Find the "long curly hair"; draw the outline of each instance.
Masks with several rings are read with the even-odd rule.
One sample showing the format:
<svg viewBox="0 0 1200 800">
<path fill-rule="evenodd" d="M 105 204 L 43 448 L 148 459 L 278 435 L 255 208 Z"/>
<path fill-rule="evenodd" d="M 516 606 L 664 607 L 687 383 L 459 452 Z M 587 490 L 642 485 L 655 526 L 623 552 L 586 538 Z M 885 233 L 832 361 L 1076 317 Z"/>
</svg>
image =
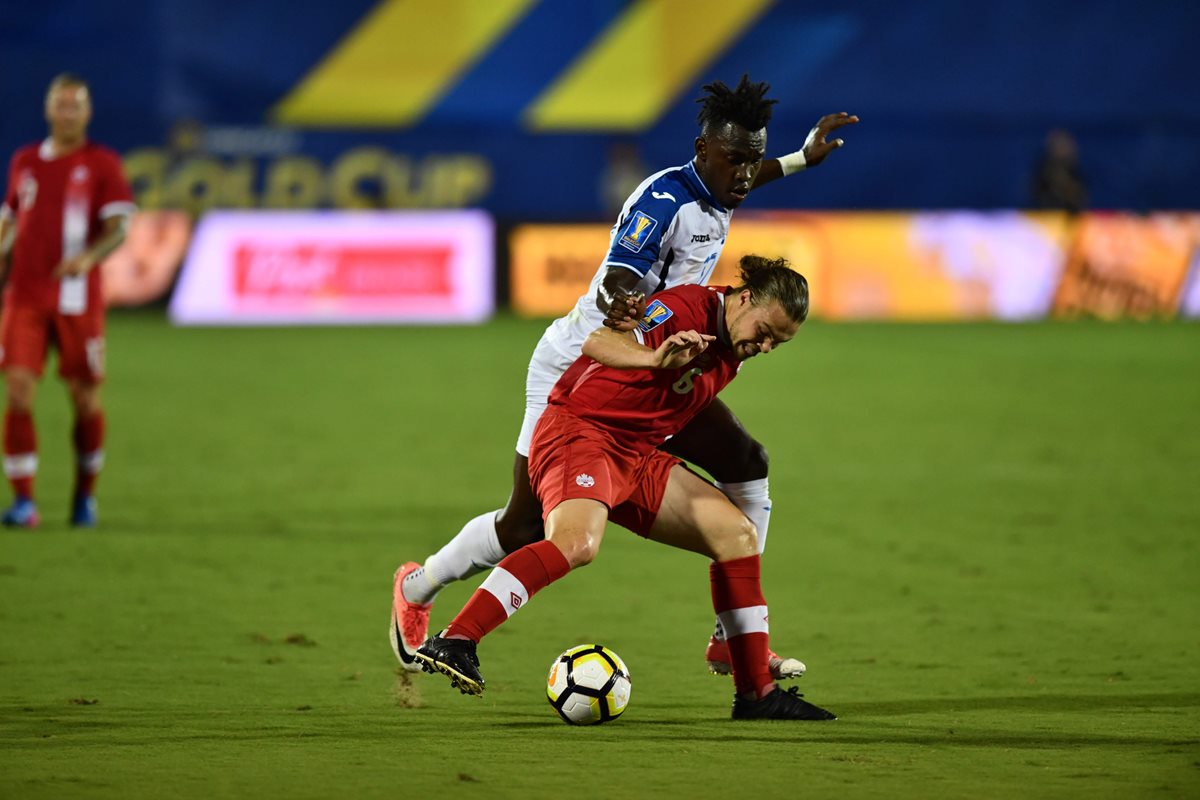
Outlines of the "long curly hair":
<svg viewBox="0 0 1200 800">
<path fill-rule="evenodd" d="M 752 303 L 760 305 L 776 299 L 794 322 L 804 323 L 809 309 L 809 287 L 805 277 L 791 268 L 790 263 L 784 258 L 771 259 L 756 255 L 744 255 L 739 262 L 741 286 L 735 287 L 734 292 L 750 289 Z"/>
</svg>

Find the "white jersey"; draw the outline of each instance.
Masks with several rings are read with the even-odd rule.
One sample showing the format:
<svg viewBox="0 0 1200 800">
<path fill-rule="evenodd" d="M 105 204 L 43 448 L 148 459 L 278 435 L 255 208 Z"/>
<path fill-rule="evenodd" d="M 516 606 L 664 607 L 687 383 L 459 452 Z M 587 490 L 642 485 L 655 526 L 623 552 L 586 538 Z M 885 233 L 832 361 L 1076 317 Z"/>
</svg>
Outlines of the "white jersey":
<svg viewBox="0 0 1200 800">
<path fill-rule="evenodd" d="M 690 163 L 650 175 L 630 196 L 612 230 L 609 250 L 587 290 L 569 314 L 552 322 L 537 345 L 530 362 L 526 385 L 526 413 L 516 447 L 517 453 L 527 456 L 534 429 L 545 407 L 551 389 L 564 371 L 580 356 L 584 339 L 602 325 L 605 315 L 595 304 L 600 283 L 611 267 L 630 269 L 642 277 L 635 289 L 647 295 L 682 284 L 705 284 L 712 275 L 724 244 L 732 214 L 713 197 Z"/>
<path fill-rule="evenodd" d="M 715 268 L 727 236 L 732 211 L 723 208 L 704 185 L 690 161 L 683 166 L 663 170 L 650 176 L 637 187 L 627 200 L 612 231 L 607 255 L 594 276 L 588 289 L 569 314 L 552 322 L 544 337 L 562 355 L 577 359 L 586 336 L 602 325 L 605 314 L 596 305 L 597 292 L 606 273 L 612 267 L 630 269 L 642 277 L 635 289 L 646 296 L 682 284 L 706 284 Z"/>
</svg>

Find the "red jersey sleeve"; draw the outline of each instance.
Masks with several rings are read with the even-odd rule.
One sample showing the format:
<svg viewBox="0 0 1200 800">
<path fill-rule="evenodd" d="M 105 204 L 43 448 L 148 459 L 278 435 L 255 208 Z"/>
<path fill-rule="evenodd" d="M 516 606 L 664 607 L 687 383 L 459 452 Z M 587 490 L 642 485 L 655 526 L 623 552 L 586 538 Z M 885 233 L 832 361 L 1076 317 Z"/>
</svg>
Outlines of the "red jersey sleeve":
<svg viewBox="0 0 1200 800">
<path fill-rule="evenodd" d="M 132 214 L 136 210 L 131 189 L 124 173 L 120 158 L 114 151 L 103 149 L 98 153 L 97 164 L 98 179 L 95 198 L 99 219 L 106 219 L 112 216 Z"/>
</svg>

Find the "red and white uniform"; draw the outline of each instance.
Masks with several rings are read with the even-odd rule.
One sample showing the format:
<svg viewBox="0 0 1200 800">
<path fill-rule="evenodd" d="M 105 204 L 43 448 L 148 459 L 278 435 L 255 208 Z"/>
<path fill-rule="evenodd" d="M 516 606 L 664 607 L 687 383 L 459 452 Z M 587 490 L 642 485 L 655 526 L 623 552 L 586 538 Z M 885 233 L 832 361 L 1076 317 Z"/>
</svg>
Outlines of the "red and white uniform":
<svg viewBox="0 0 1200 800">
<path fill-rule="evenodd" d="M 680 460 L 656 449 L 697 415 L 737 375 L 741 362 L 729 345 L 723 319 L 726 287 L 681 286 L 654 295 L 636 333 L 641 344 L 654 349 L 673 333 L 691 330 L 717 337 L 701 355 L 683 367 L 669 370 L 624 370 L 605 366 L 583 355 L 575 361 L 554 386 L 547 409 L 536 427 L 530 451 L 530 478 L 546 515 L 565 499 L 588 498 L 606 503 L 613 521 L 643 535 L 650 530 L 661 502 L 669 471 Z"/>
<path fill-rule="evenodd" d="M 4 310 L 0 325 L 0 366 L 24 366 L 41 375 L 48 343 L 56 344 L 60 352 L 60 373 L 65 376 L 98 381 L 103 373 L 103 306 L 100 271 L 95 267 L 84 276 L 56 279 L 52 273 L 63 260 L 81 254 L 101 235 L 106 218 L 131 214 L 136 208 L 117 153 L 91 142 L 64 156 L 56 157 L 50 139 L 39 145 L 30 145 L 17 151 L 10 162 L 7 189 L 0 214 L 15 219 L 16 235 L 4 297 Z"/>
</svg>

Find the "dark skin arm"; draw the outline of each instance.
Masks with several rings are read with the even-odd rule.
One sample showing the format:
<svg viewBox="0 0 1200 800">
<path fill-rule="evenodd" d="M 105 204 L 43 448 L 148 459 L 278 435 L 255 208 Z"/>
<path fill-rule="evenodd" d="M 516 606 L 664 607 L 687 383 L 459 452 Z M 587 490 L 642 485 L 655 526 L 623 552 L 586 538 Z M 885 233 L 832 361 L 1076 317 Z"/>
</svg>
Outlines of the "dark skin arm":
<svg viewBox="0 0 1200 800">
<path fill-rule="evenodd" d="M 642 278 L 635 271 L 620 267 L 609 267 L 603 279 L 596 298 L 597 307 L 608 315 L 603 324 L 616 331 L 625 332 L 632 331 L 638 321 L 645 312 L 645 296 L 633 291 Z"/>
<path fill-rule="evenodd" d="M 841 138 L 836 138 L 832 141 L 827 141 L 826 137 L 841 127 L 857 123 L 860 118 L 843 112 L 823 116 L 810 132 L 803 147 L 807 167 L 817 166 L 834 150 L 843 146 L 844 142 Z M 763 163 L 751 188 L 756 188 L 783 177 L 782 167 L 778 159 L 767 159 Z"/>
<path fill-rule="evenodd" d="M 646 304 L 644 295 L 632 292 L 641 278 L 636 273 L 622 268 L 609 268 L 603 280 L 597 296 L 597 307 L 608 315 L 603 324 L 616 331 L 625 332 L 633 330 L 638 320 L 644 315 Z M 828 135 L 845 126 L 855 124 L 859 121 L 859 117 L 843 112 L 823 116 L 808 134 L 803 147 L 806 167 L 818 166 L 831 153 L 845 144 L 841 137 L 827 142 Z M 769 159 L 764 161 L 755 178 L 752 189 L 784 177 L 782 167 L 778 159 Z"/>
</svg>

